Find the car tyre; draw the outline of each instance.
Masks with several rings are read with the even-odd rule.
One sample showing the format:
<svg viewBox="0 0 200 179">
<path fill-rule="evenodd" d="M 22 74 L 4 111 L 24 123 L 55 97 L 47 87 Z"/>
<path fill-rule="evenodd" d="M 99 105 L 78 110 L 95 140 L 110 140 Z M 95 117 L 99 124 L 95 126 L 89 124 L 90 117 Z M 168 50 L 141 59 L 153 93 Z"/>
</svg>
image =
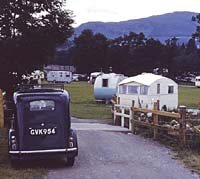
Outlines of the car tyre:
<svg viewBox="0 0 200 179">
<path fill-rule="evenodd" d="M 11 159 L 10 163 L 11 161 L 11 167 L 13 168 L 17 168 L 19 164 L 16 159 Z"/>
<path fill-rule="evenodd" d="M 67 160 L 67 166 L 73 166 L 75 161 L 75 157 L 68 157 Z"/>
</svg>

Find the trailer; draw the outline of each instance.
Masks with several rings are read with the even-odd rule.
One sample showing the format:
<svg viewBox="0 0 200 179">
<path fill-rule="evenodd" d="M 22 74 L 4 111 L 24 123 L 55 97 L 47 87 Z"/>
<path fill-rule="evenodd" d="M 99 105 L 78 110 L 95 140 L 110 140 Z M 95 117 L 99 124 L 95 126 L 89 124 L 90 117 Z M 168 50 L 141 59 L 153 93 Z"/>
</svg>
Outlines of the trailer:
<svg viewBox="0 0 200 179">
<path fill-rule="evenodd" d="M 100 100 L 107 101 L 111 100 L 114 95 L 116 95 L 117 91 L 117 89 L 118 83 L 126 78 L 123 74 L 110 73 L 108 74 L 102 74 L 96 78 L 94 85 L 94 94 L 95 100 Z"/>
<path fill-rule="evenodd" d="M 178 85 L 172 80 L 166 77 L 149 73 L 143 73 L 141 74 L 136 76 L 130 77 L 124 80 L 119 83 L 118 88 L 117 96 L 119 101 L 118 102 L 120 105 L 131 106 L 133 100 L 135 103 L 135 107 L 150 109 L 153 109 L 154 102 L 158 101 L 159 99 L 160 106 L 160 110 L 170 110 L 177 109 L 178 105 Z"/>
<path fill-rule="evenodd" d="M 73 76 L 71 71 L 48 71 L 47 74 L 47 81 L 52 82 L 58 82 L 67 83 L 71 83 L 73 80 Z"/>
<path fill-rule="evenodd" d="M 195 79 L 195 86 L 199 88 L 200 86 L 200 76 L 196 76 Z"/>
</svg>

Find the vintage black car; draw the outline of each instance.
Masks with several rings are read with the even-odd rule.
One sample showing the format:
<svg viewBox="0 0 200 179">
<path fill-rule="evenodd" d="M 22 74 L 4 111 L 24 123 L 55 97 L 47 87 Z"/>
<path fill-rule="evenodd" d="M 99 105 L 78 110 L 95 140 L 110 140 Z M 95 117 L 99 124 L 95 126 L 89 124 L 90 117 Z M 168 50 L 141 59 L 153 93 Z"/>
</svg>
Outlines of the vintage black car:
<svg viewBox="0 0 200 179">
<path fill-rule="evenodd" d="M 74 163 L 75 158 L 78 154 L 78 149 L 76 132 L 71 129 L 70 113 L 69 109 L 70 101 L 69 97 L 68 92 L 64 90 L 50 89 L 25 89 L 14 93 L 13 97 L 15 106 L 14 114 L 9 131 L 9 152 L 12 164 L 16 164 L 17 160 L 27 159 L 44 158 L 57 157 L 59 156 L 67 158 L 67 164 L 71 167 Z"/>
</svg>

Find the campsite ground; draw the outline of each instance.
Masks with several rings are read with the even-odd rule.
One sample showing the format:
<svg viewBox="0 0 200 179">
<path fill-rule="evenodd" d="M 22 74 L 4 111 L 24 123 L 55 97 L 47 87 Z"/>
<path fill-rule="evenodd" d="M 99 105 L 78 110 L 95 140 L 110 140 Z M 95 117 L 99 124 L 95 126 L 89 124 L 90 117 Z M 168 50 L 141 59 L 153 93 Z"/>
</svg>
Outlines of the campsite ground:
<svg viewBox="0 0 200 179">
<path fill-rule="evenodd" d="M 178 94 L 179 98 L 179 105 L 184 105 L 188 107 L 189 108 L 198 108 L 200 103 L 200 88 L 194 87 L 190 86 L 192 87 L 184 86 L 179 86 L 179 96 Z"/>
<path fill-rule="evenodd" d="M 111 107 L 110 105 L 106 105 L 102 103 L 98 102 L 100 103 L 95 102 L 95 100 L 93 94 L 93 85 L 86 82 L 73 82 L 75 83 L 67 84 L 65 85 L 65 89 L 69 92 L 71 99 L 71 115 L 76 117 L 90 119 L 111 119 L 112 115 L 111 114 Z"/>
<path fill-rule="evenodd" d="M 111 120 L 111 106 L 94 102 L 93 91 L 93 86 L 85 82 L 75 82 L 70 84 L 65 85 L 65 88 L 69 91 L 71 98 L 71 112 L 72 116 L 75 116 L 79 118 L 83 118 L 89 119 L 86 121 L 90 121 L 90 119 L 105 119 L 100 121 L 104 123 L 104 120 Z M 4 179 L 39 179 L 46 174 L 47 170 L 45 166 L 41 167 L 37 164 L 24 167 L 23 166 L 16 170 L 11 168 L 7 152 L 6 129 L 0 131 L 0 176 Z M 175 158 L 179 159 L 195 172 L 200 173 L 200 159 L 198 151 L 194 152 L 189 149 L 185 150 L 181 150 L 175 147 L 171 149 L 176 150 L 175 153 L 176 154 Z M 198 103 L 200 102 L 200 89 L 194 88 L 179 87 L 179 103 L 188 107 L 198 107 Z M 83 132 L 82 136 L 86 135 Z"/>
</svg>

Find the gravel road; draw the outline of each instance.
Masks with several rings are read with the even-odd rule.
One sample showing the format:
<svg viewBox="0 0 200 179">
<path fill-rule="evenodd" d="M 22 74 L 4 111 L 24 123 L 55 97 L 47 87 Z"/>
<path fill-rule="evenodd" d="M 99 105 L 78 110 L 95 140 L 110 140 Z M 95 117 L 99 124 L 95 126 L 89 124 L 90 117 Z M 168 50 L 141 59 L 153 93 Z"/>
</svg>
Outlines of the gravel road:
<svg viewBox="0 0 200 179">
<path fill-rule="evenodd" d="M 145 139 L 142 137 L 130 134 L 125 130 L 124 132 L 122 128 L 109 125 L 110 124 L 96 124 L 96 128 L 94 123 L 89 123 L 86 120 L 86 123 L 76 123 L 72 125 L 77 131 L 79 146 L 79 154 L 73 167 L 65 167 L 61 165 L 56 167 L 50 167 L 48 174 L 47 179 L 124 179 L 194 179 L 199 178 L 199 176 L 190 172 L 190 170 L 185 168 L 179 161 L 172 159 L 173 153 L 167 148 L 160 144 L 149 139 Z"/>
</svg>

